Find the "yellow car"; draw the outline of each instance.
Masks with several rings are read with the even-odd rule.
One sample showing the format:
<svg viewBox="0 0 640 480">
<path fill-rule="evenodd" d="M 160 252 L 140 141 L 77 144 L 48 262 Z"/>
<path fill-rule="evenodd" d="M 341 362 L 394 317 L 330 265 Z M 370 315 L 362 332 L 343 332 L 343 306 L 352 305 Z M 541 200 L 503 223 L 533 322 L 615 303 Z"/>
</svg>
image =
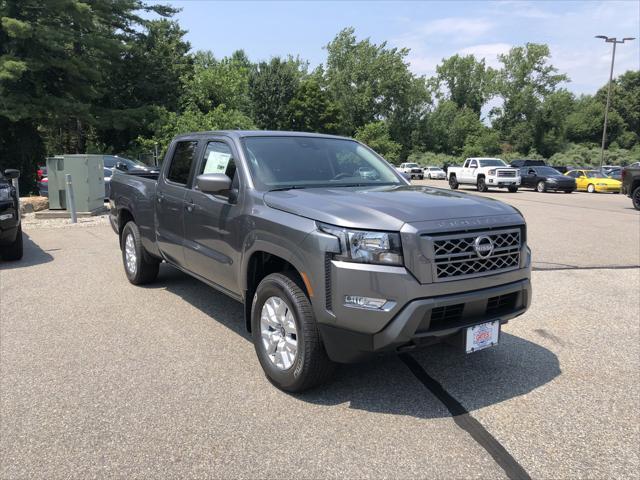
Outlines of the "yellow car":
<svg viewBox="0 0 640 480">
<path fill-rule="evenodd" d="M 601 192 L 608 192 L 619 193 L 621 189 L 621 182 L 615 179 L 611 178 L 600 172 L 595 170 L 572 170 L 565 173 L 566 176 L 570 176 L 576 180 L 577 190 L 586 191 L 590 193 Z"/>
</svg>

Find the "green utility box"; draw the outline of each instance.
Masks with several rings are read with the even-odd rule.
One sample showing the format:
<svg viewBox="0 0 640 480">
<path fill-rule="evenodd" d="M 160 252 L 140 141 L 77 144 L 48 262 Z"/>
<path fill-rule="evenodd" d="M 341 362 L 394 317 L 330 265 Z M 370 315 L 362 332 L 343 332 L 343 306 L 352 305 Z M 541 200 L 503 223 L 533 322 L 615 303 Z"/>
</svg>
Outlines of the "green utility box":
<svg viewBox="0 0 640 480">
<path fill-rule="evenodd" d="M 104 179 L 104 155 L 80 154 L 65 155 L 47 158 L 47 167 L 49 202 L 49 210 L 66 209 L 66 175 L 70 173 L 75 197 L 76 208 L 77 212 L 92 212 L 104 207 L 105 190 Z"/>
</svg>

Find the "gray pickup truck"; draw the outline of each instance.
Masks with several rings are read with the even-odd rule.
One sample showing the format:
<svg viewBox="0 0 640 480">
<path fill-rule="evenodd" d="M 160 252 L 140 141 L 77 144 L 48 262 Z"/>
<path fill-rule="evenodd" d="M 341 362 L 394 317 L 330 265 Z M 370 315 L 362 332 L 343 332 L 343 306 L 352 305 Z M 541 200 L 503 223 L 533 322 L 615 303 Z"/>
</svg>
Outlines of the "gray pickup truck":
<svg viewBox="0 0 640 480">
<path fill-rule="evenodd" d="M 448 339 L 470 353 L 498 343 L 501 324 L 525 312 L 531 301 L 530 271 L 531 255 L 527 245 L 525 220 L 516 209 L 496 200 L 424 186 L 414 186 L 375 152 L 355 140 L 335 136 L 286 132 L 219 131 L 181 135 L 171 142 L 159 174 L 115 173 L 111 181 L 110 220 L 120 242 L 125 272 L 131 284 L 141 284 L 155 280 L 162 260 L 244 304 L 246 328 L 251 332 L 257 356 L 268 379 L 281 390 L 301 391 L 326 381 L 337 363 L 356 362 L 382 352 L 402 352 Z"/>
</svg>

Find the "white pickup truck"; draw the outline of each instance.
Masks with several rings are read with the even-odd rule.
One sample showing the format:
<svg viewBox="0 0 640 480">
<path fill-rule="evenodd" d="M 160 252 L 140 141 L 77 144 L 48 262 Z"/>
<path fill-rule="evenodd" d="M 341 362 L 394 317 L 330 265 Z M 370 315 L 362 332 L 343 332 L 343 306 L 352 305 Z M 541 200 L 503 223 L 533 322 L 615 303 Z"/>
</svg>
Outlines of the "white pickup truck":
<svg viewBox="0 0 640 480">
<path fill-rule="evenodd" d="M 519 170 L 508 166 L 503 160 L 496 158 L 477 158 L 475 157 L 466 159 L 462 167 L 449 167 L 447 171 L 448 182 L 451 189 L 457 189 L 459 185 L 464 184 L 476 185 L 478 191 L 485 192 L 491 187 L 508 188 L 509 192 L 517 192 L 521 179 Z"/>
<path fill-rule="evenodd" d="M 406 162 L 408 163 L 403 163 L 398 167 L 398 171 L 407 175 L 411 179 L 416 178 L 422 180 L 424 177 L 424 172 L 422 168 L 418 164 L 414 163 L 410 163 Z"/>
</svg>

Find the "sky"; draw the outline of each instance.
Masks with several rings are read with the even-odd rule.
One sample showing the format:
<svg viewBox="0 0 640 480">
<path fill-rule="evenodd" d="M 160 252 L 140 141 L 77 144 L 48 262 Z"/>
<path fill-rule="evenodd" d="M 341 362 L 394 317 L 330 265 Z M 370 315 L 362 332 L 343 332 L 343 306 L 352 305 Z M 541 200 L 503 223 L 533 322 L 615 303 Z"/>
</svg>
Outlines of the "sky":
<svg viewBox="0 0 640 480">
<path fill-rule="evenodd" d="M 387 42 L 389 46 L 410 49 L 408 59 L 412 71 L 419 75 L 431 76 L 442 59 L 455 54 L 474 54 L 496 68 L 499 64 L 496 56 L 512 47 L 531 42 L 549 44 L 551 51 L 551 63 L 572 79 L 565 87 L 578 94 L 593 93 L 608 81 L 612 46 L 593 36 L 600 34 L 619 38 L 640 36 L 640 0 L 566 1 L 396 1 L 252 1 L 164 0 L 182 10 L 176 16 L 182 27 L 188 31 L 187 38 L 194 50 L 211 50 L 217 58 L 243 48 L 252 61 L 267 60 L 274 56 L 298 55 L 313 67 L 326 61 L 326 51 L 323 47 L 343 28 L 354 26 L 358 39 L 369 38 L 376 43 Z M 636 40 L 617 46 L 614 76 L 629 70 L 640 70 L 640 40 Z"/>
</svg>

